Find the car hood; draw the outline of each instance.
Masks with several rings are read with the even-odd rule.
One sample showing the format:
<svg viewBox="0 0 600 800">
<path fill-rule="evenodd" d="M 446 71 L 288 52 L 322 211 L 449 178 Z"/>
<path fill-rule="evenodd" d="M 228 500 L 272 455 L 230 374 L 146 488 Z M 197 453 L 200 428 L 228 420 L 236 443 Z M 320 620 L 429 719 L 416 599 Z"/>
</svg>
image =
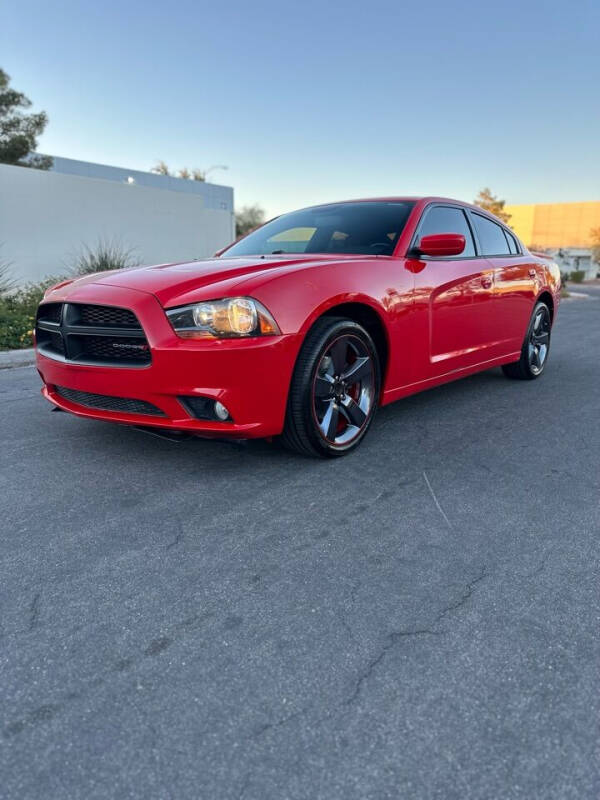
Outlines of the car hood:
<svg viewBox="0 0 600 800">
<path fill-rule="evenodd" d="M 311 255 L 225 257 L 104 272 L 77 279 L 71 286 L 75 288 L 92 283 L 132 289 L 154 294 L 163 306 L 173 306 L 192 302 L 196 299 L 214 299 L 222 294 L 236 291 L 236 287 L 255 277 L 258 284 L 265 278 L 271 277 L 274 272 L 279 273 L 293 269 L 321 265 L 327 262 L 363 258 L 358 256 Z M 251 292 L 253 283 L 249 282 L 244 291 Z M 189 296 L 195 293 L 199 293 L 199 298 Z"/>
</svg>

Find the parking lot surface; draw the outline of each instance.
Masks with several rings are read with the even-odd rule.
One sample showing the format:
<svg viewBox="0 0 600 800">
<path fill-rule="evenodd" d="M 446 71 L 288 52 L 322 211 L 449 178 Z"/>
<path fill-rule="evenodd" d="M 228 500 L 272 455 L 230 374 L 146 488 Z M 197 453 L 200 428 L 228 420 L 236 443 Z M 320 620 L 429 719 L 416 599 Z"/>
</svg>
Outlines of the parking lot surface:
<svg viewBox="0 0 600 800">
<path fill-rule="evenodd" d="M 127 428 L 48 412 L 34 367 L 1 370 L 2 512 L 0 610 L 0 795 L 4 798 L 205 798 L 209 800 L 459 798 L 596 798 L 600 792 L 598 752 L 600 481 L 600 293 L 564 303 L 558 317 L 547 371 L 538 382 L 510 382 L 496 369 L 401 401 L 380 411 L 359 451 L 338 461 L 303 460 L 263 441 L 242 445 L 195 440 L 173 443 Z"/>
</svg>

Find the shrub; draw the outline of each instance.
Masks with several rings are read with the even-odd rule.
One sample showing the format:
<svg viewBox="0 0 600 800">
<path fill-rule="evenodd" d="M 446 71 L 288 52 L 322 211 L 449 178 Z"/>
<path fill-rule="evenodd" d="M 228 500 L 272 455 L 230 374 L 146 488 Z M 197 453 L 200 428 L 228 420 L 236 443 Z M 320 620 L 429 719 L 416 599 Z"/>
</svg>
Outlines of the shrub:
<svg viewBox="0 0 600 800">
<path fill-rule="evenodd" d="M 52 277 L 36 284 L 29 284 L 22 288 L 0 296 L 0 350 L 7 349 L 17 349 L 31 347 L 33 343 L 32 337 L 37 307 L 48 287 L 60 281 L 61 277 Z"/>
<path fill-rule="evenodd" d="M 6 299 L 0 300 L 0 350 L 9 349 L 18 349 L 32 346 L 32 334 L 34 319 L 21 308 L 15 305 Z"/>
<path fill-rule="evenodd" d="M 136 266 L 140 263 L 135 257 L 135 251 L 131 248 L 127 248 L 117 240 L 105 239 L 99 239 L 95 246 L 83 245 L 81 250 L 74 258 L 71 265 L 74 272 L 80 275 L 89 274 L 109 270 L 121 269 Z"/>
<path fill-rule="evenodd" d="M 570 273 L 570 280 L 575 283 L 582 283 L 585 276 L 585 271 L 581 270 L 576 270 Z"/>
</svg>

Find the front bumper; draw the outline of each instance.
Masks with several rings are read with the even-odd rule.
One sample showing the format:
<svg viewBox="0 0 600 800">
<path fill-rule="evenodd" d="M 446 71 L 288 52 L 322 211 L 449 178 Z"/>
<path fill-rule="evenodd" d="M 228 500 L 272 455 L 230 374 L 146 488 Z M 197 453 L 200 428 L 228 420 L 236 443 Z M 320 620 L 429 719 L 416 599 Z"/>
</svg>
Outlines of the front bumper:
<svg viewBox="0 0 600 800">
<path fill-rule="evenodd" d="M 245 339 L 198 341 L 181 339 L 173 331 L 158 300 L 149 293 L 105 285 L 89 284 L 74 291 L 56 292 L 46 299 L 51 302 L 89 303 L 129 308 L 135 313 L 143 328 L 151 350 L 152 364 L 142 367 L 118 367 L 83 365 L 56 360 L 36 352 L 37 366 L 44 383 L 42 394 L 59 408 L 80 416 L 133 425 L 140 425 L 177 430 L 208 436 L 243 438 L 265 437 L 278 434 L 283 430 L 288 390 L 299 345 L 298 337 L 294 335 Z M 87 393 L 140 400 L 150 403 L 162 411 L 163 417 L 95 409 L 72 402 L 56 392 L 56 386 Z M 222 402 L 228 409 L 233 421 L 223 422 L 196 419 L 177 398 L 193 396 L 207 397 Z"/>
</svg>

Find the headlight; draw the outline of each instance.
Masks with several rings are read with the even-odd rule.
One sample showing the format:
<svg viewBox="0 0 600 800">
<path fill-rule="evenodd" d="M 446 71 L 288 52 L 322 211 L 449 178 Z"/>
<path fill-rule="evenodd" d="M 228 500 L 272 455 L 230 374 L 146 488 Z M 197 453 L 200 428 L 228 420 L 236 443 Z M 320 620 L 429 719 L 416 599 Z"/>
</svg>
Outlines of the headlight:
<svg viewBox="0 0 600 800">
<path fill-rule="evenodd" d="M 280 331 L 275 321 L 268 311 L 258 301 L 245 297 L 238 297 L 227 299 L 204 302 L 167 310 L 167 315 L 174 330 L 181 338 L 224 338 L 269 335 L 278 335 Z"/>
</svg>

